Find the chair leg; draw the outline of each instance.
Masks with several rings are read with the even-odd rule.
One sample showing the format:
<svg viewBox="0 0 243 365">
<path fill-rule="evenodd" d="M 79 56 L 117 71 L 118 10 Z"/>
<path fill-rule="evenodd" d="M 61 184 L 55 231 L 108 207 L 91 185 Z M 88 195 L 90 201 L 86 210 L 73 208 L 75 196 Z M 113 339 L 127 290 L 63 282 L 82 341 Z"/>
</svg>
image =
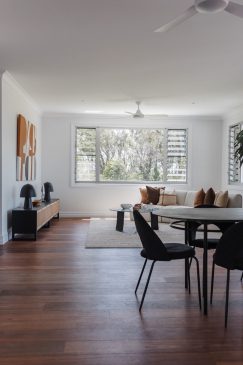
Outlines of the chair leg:
<svg viewBox="0 0 243 365">
<path fill-rule="evenodd" d="M 188 259 L 185 259 L 185 289 L 188 289 Z"/>
<path fill-rule="evenodd" d="M 225 328 L 227 328 L 228 312 L 228 307 L 229 295 L 229 291 L 230 275 L 230 271 L 231 270 L 227 269 L 227 275 L 226 290 L 226 296 L 225 311 Z"/>
<path fill-rule="evenodd" d="M 186 259 L 187 263 L 186 265 L 187 269 L 187 273 L 188 287 L 188 291 L 190 295 L 191 293 L 191 288 L 190 273 L 190 266 L 189 259 Z"/>
<path fill-rule="evenodd" d="M 139 311 L 141 311 L 145 297 L 149 283 L 153 269 L 154 265 L 156 261 L 153 261 L 150 269 L 146 284 L 143 294 L 139 309 Z"/>
<path fill-rule="evenodd" d="M 201 311 L 202 304 L 201 306 L 201 290 L 200 277 L 199 262 L 198 260 L 194 255 L 193 259 L 194 258 L 196 262 L 197 273 L 198 289 L 199 305 Z"/>
<path fill-rule="evenodd" d="M 212 267 L 211 282 L 210 298 L 210 304 L 212 304 L 213 296 L 214 280 L 215 264 L 214 260 L 213 259 Z"/>
<path fill-rule="evenodd" d="M 242 273 L 240 281 L 241 280 L 242 282 L 243 278 L 243 271 Z"/>
<path fill-rule="evenodd" d="M 189 269 L 191 267 L 192 259 L 192 258 L 191 256 L 189 263 Z M 190 246 L 193 247 L 194 251 L 195 250 L 195 246 Z"/>
<path fill-rule="evenodd" d="M 143 274 L 147 261 L 147 259 L 145 259 L 142 270 L 141 271 L 138 281 L 136 286 L 135 293 L 136 294 L 138 288 Z"/>
</svg>

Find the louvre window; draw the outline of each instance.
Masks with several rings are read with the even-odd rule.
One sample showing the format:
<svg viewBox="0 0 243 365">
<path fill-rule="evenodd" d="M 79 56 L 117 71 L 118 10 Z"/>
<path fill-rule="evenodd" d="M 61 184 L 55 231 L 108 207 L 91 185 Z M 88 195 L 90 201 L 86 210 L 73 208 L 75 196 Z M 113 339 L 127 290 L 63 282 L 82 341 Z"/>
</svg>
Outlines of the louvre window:
<svg viewBox="0 0 243 365">
<path fill-rule="evenodd" d="M 239 161 L 236 161 L 235 156 L 235 142 L 237 134 L 239 133 L 241 129 L 241 125 L 239 124 L 235 124 L 237 125 L 230 126 L 229 131 L 229 171 L 228 169 L 229 184 L 240 183 L 241 181 L 241 171 Z"/>
<path fill-rule="evenodd" d="M 184 129 L 177 130 L 173 129 L 168 129 L 167 134 L 167 170 L 166 168 L 167 174 L 167 182 L 186 182 L 187 168 L 187 131 Z"/>
</svg>

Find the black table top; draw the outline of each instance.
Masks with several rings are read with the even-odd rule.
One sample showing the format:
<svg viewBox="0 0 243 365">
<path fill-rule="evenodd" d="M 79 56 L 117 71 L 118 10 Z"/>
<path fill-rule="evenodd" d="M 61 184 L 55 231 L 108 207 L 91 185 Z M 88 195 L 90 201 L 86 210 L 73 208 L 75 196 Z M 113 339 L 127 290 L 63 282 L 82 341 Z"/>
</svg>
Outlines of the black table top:
<svg viewBox="0 0 243 365">
<path fill-rule="evenodd" d="M 153 211 L 153 214 L 156 215 L 169 218 L 190 221 L 198 221 L 202 223 L 209 223 L 213 221 L 216 222 L 236 222 L 243 221 L 243 208 L 160 208 Z"/>
</svg>

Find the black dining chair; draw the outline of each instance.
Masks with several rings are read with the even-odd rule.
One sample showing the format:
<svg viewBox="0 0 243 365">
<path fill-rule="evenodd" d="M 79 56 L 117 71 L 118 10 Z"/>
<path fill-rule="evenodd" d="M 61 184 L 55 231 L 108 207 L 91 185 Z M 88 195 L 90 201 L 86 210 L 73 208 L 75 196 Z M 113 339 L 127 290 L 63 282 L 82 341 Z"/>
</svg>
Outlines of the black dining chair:
<svg viewBox="0 0 243 365">
<path fill-rule="evenodd" d="M 196 235 L 198 231 L 198 229 L 201 224 L 202 223 L 194 222 L 190 222 L 189 225 L 188 239 L 189 245 L 195 248 L 203 248 L 204 246 L 204 239 L 202 238 L 196 238 Z M 217 222 L 212 223 L 218 228 L 221 233 L 224 233 L 232 224 L 233 223 Z M 215 249 L 216 249 L 217 245 L 219 241 L 219 238 L 212 238 L 208 237 L 207 242 L 207 246 L 208 250 Z M 204 204 L 205 205 L 201 205 L 194 207 L 197 208 L 217 208 L 221 209 L 217 206 Z"/>
<path fill-rule="evenodd" d="M 220 239 L 215 252 L 213 256 L 213 267 L 211 281 L 211 286 L 210 303 L 212 304 L 213 295 L 214 277 L 214 271 L 215 265 L 222 267 L 227 269 L 226 292 L 225 309 L 225 328 L 227 328 L 228 312 L 229 293 L 230 273 L 231 270 L 243 270 L 243 222 L 232 225 L 228 230 L 227 229 Z"/>
<path fill-rule="evenodd" d="M 191 257 L 196 261 L 198 288 L 199 305 L 201 310 L 201 296 L 200 283 L 199 264 L 198 260 L 195 256 L 195 250 L 191 247 L 187 245 L 179 243 L 163 243 L 150 226 L 138 211 L 136 210 L 133 211 L 136 228 L 140 238 L 143 248 L 140 254 L 145 259 L 138 281 L 136 286 L 135 293 L 136 295 L 147 261 L 151 260 L 152 262 L 140 305 L 139 311 L 141 311 L 143 304 L 150 280 L 154 265 L 158 261 L 169 261 L 181 259 L 186 259 L 187 263 L 188 271 L 187 269 L 188 282 L 190 283 L 189 274 L 190 276 L 189 269 L 188 261 Z M 190 284 L 189 285 L 189 293 L 190 291 Z"/>
</svg>

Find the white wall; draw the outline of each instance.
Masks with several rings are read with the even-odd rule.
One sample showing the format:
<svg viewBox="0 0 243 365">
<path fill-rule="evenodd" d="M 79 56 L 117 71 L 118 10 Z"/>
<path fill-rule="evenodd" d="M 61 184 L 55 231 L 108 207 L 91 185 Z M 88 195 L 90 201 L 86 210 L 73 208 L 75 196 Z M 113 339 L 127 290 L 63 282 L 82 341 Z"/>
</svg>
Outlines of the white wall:
<svg viewBox="0 0 243 365">
<path fill-rule="evenodd" d="M 229 185 L 228 182 L 228 156 L 229 134 L 229 126 L 232 125 L 236 124 L 240 122 L 243 122 L 243 105 L 232 110 L 224 116 L 223 121 L 223 127 L 222 148 L 222 189 L 226 190 L 227 189 L 233 192 L 241 193 L 243 196 L 243 185 L 241 184 L 233 184 Z"/>
<path fill-rule="evenodd" d="M 36 188 L 36 191 L 40 192 L 41 180 L 41 138 L 40 111 L 34 102 L 8 73 L 4 73 L 1 79 L 2 95 L 1 129 L 2 131 L 2 154 L 1 158 L 2 168 L 2 194 L 1 192 L 2 210 L 1 229 L 0 242 L 2 243 L 8 240 L 11 213 L 12 208 L 23 205 L 23 200 L 19 196 L 21 187 L 27 182 L 22 182 L 16 181 L 16 154 L 17 132 L 17 115 L 22 114 L 28 120 L 34 123 L 37 128 L 37 180 L 29 182 Z"/>
<path fill-rule="evenodd" d="M 108 208 L 119 206 L 121 202 L 135 203 L 140 201 L 140 196 L 138 187 L 142 185 L 134 184 L 84 184 L 80 187 L 71 187 L 71 132 L 73 123 L 78 123 L 79 125 L 86 126 L 148 127 L 171 127 L 188 128 L 189 132 L 189 175 L 188 184 L 177 186 L 177 189 L 198 189 L 202 187 L 206 189 L 211 186 L 218 190 L 221 184 L 221 149 L 222 121 L 216 118 L 186 117 L 153 118 L 140 120 L 135 120 L 130 117 L 98 116 L 64 115 L 45 115 L 43 118 L 42 143 L 42 164 L 43 182 L 48 181 L 52 182 L 54 189 L 53 197 L 59 197 L 61 200 L 61 211 L 64 216 L 92 216 L 113 215 Z"/>
</svg>

